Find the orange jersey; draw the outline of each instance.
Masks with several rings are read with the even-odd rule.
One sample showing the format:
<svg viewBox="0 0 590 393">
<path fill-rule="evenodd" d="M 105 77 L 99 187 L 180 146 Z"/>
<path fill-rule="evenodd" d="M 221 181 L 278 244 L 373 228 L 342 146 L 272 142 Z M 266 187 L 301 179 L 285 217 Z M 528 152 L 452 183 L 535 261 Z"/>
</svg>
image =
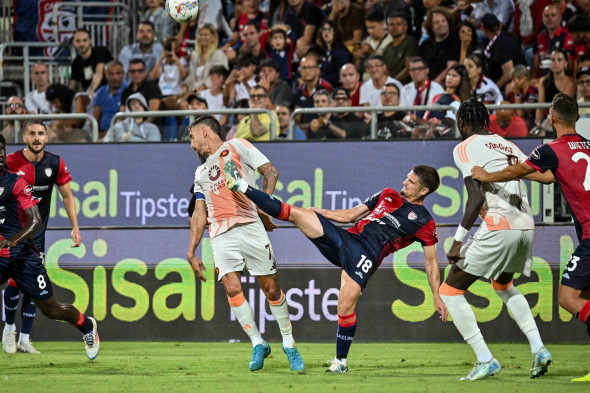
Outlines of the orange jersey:
<svg viewBox="0 0 590 393">
<path fill-rule="evenodd" d="M 225 176 L 223 170 L 226 162 L 231 159 L 235 164 L 243 179 L 247 181 L 249 185 L 253 186 L 257 168 L 270 161 L 249 142 L 243 139 L 232 139 L 224 144 L 214 153 L 207 158 L 206 162 L 198 167 L 195 172 L 194 191 L 197 197 L 205 200 L 207 207 L 210 237 L 212 238 L 227 231 L 235 225 L 257 221 L 259 217 L 254 203 L 244 194 L 232 191 L 227 188 Z"/>
</svg>

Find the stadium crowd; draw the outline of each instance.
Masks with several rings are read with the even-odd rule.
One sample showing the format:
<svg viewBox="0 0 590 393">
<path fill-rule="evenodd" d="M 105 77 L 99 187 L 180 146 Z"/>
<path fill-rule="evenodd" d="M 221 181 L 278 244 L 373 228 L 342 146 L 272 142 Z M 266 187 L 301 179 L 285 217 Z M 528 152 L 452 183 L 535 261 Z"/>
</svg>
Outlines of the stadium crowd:
<svg viewBox="0 0 590 393">
<path fill-rule="evenodd" d="M 93 47 L 90 33 L 79 27 L 71 40 L 78 53 L 71 65 L 71 78 L 68 85 L 51 83 L 47 65 L 37 62 L 30 71 L 34 89 L 24 97 L 9 97 L 4 114 L 89 113 L 98 120 L 100 141 L 186 141 L 188 120 L 180 117 L 128 117 L 111 128 L 111 120 L 117 112 L 200 109 L 213 111 L 232 108 L 267 108 L 275 119 L 276 129 L 272 131 L 269 114 L 218 115 L 225 140 L 235 137 L 259 141 L 289 138 L 289 116 L 295 108 L 351 107 L 351 112 L 297 115 L 293 140 L 370 139 L 370 112 L 355 112 L 352 107 L 442 105 L 457 107 L 472 96 L 488 104 L 550 103 L 559 91 L 574 97 L 581 102 L 590 101 L 590 0 L 553 1 L 547 0 L 270 0 L 200 1 L 205 23 L 188 22 L 179 25 L 168 16 L 161 0 L 145 0 L 134 42 L 115 54 L 108 47 Z M 377 114 L 377 139 L 455 137 L 455 112 L 451 110 L 429 111 L 384 111 Z M 553 136 L 546 110 L 500 110 L 492 116 L 490 131 L 506 137 Z M 89 121 L 67 119 L 48 123 L 51 142 L 84 142 L 92 140 Z M 9 142 L 16 139 L 12 122 L 5 124 L 2 133 Z M 588 116 L 589 109 L 581 109 L 581 116 Z"/>
</svg>

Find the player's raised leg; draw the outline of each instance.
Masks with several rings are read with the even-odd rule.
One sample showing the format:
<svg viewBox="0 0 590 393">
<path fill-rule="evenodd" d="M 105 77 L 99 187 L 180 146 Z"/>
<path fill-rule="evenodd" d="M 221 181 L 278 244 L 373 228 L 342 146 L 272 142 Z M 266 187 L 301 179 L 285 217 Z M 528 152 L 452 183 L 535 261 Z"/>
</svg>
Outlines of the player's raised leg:
<svg viewBox="0 0 590 393">
<path fill-rule="evenodd" d="M 34 300 L 37 306 L 45 316 L 52 319 L 65 321 L 71 324 L 81 331 L 83 335 L 87 357 L 92 360 L 98 356 L 100 346 L 100 342 L 97 328 L 97 324 L 94 318 L 88 317 L 81 313 L 72 305 L 57 302 L 53 295 L 49 298 L 44 300 Z"/>
<path fill-rule="evenodd" d="M 284 294 L 279 285 L 277 275 L 273 274 L 274 275 L 258 276 L 260 286 L 269 302 L 271 311 L 278 325 L 283 339 L 282 348 L 287 356 L 292 371 L 301 372 L 305 371 L 305 367 L 304 362 L 295 343 L 292 332 L 292 326 L 289 315 L 288 305 Z"/>
<path fill-rule="evenodd" d="M 545 348 L 533 316 L 529 305 L 524 296 L 513 284 L 513 273 L 502 273 L 496 280 L 492 280 L 492 285 L 496 293 L 503 301 L 521 330 L 525 335 L 529 342 L 533 358 L 530 373 L 530 378 L 536 378 L 545 374 L 552 361 L 552 357 L 549 351 Z"/>
<path fill-rule="evenodd" d="M 341 286 L 338 301 L 338 325 L 336 341 L 336 355 L 330 367 L 325 371 L 331 373 L 342 373 L 348 371 L 347 362 L 347 357 L 356 331 L 357 325 L 355 311 L 356 304 L 361 292 L 361 286 L 356 282 L 342 269 L 341 276 Z"/>
<path fill-rule="evenodd" d="M 270 347 L 263 338 L 256 324 L 253 311 L 243 293 L 240 280 L 240 273 L 236 272 L 230 272 L 222 276 L 221 280 L 225 288 L 229 304 L 233 312 L 241 327 L 251 340 L 253 347 L 253 352 L 249 367 L 251 371 L 261 370 L 264 364 L 264 359 L 270 355 L 271 351 Z"/>
<path fill-rule="evenodd" d="M 20 294 L 16 284 L 13 279 L 9 279 L 3 295 L 3 299 L 5 316 L 5 324 L 2 337 L 2 344 L 3 350 L 7 353 L 16 353 L 17 349 L 16 342 L 16 331 L 15 318 L 19 300 Z"/>
<path fill-rule="evenodd" d="M 453 322 L 464 339 L 472 348 L 476 355 L 477 359 L 475 365 L 468 375 L 461 380 L 479 380 L 496 374 L 501 371 L 501 366 L 497 359 L 494 358 L 487 346 L 481 333 L 474 313 L 464 296 L 465 291 L 478 277 L 462 271 L 457 265 L 453 265 L 446 280 L 441 286 L 439 292 L 442 300 L 446 306 L 453 320 Z"/>
</svg>

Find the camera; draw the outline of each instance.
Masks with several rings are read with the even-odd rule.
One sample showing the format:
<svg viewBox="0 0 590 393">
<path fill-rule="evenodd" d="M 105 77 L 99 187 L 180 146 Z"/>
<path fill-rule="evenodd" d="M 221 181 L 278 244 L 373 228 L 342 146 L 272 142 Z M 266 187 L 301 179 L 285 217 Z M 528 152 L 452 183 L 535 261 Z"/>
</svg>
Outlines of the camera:
<svg viewBox="0 0 590 393">
<path fill-rule="evenodd" d="M 164 49 L 169 52 L 171 52 L 173 50 L 172 45 L 172 43 L 170 42 L 166 42 L 164 45 Z"/>
</svg>

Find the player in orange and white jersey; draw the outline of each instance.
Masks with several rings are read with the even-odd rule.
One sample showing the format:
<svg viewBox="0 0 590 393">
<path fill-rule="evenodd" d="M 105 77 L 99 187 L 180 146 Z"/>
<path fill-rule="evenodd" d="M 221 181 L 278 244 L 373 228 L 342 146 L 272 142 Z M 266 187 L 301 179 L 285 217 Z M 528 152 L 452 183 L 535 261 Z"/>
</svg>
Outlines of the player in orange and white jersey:
<svg viewBox="0 0 590 393">
<path fill-rule="evenodd" d="M 520 328 L 530 342 L 534 362 L 529 374 L 532 379 L 544 374 L 552 360 L 551 355 L 544 346 L 529 306 L 521 292 L 513 286 L 513 274 L 520 273 L 529 276 L 531 271 L 534 234 L 534 221 L 523 185 L 520 181 L 513 181 L 493 183 L 481 183 L 472 179 L 470 169 L 477 165 L 489 171 L 497 171 L 523 161 L 527 158 L 516 145 L 497 135 L 488 134 L 489 114 L 484 104 L 473 98 L 462 103 L 457 114 L 457 124 L 464 140 L 454 150 L 455 163 L 462 172 L 468 195 L 464 215 L 447 256 L 449 261 L 453 265 L 439 292 L 457 328 L 478 357 L 474 367 L 464 380 L 478 380 L 497 374 L 501 369 L 501 365 L 488 348 L 478 327 L 474 313 L 464 297 L 465 291 L 480 277 L 490 278 L 495 292 L 500 296 Z M 475 234 L 463 245 L 463 240 L 479 215 L 483 221 Z M 548 174 L 532 174 L 528 179 L 548 183 L 554 182 L 553 175 Z"/>
<path fill-rule="evenodd" d="M 260 370 L 271 351 L 270 347 L 264 340 L 256 325 L 253 311 L 244 296 L 241 285 L 241 275 L 246 268 L 252 276 L 257 276 L 260 286 L 269 302 L 271 311 L 277 322 L 283 338 L 282 347 L 289 360 L 291 370 L 301 372 L 305 370 L 304 363 L 294 341 L 287 302 L 278 282 L 275 257 L 266 231 L 272 231 L 276 226 L 268 215 L 258 211 L 254 203 L 244 195 L 230 191 L 226 185 L 224 169 L 233 174 L 236 170 L 252 186 L 256 170 L 263 176 L 263 191 L 272 195 L 278 178 L 278 171 L 264 155 L 249 142 L 243 139 L 233 139 L 224 143 L 219 136 L 221 128 L 217 120 L 212 115 L 199 116 L 189 127 L 191 146 L 205 162 L 195 171 L 194 191 L 196 198 L 195 209 L 191 219 L 191 231 L 187 259 L 201 281 L 207 281 L 202 271 L 207 270 L 195 253 L 208 221 L 211 242 L 218 280 L 224 285 L 232 311 L 240 324 L 253 343 L 253 354 L 249 367 L 251 371 Z"/>
</svg>

